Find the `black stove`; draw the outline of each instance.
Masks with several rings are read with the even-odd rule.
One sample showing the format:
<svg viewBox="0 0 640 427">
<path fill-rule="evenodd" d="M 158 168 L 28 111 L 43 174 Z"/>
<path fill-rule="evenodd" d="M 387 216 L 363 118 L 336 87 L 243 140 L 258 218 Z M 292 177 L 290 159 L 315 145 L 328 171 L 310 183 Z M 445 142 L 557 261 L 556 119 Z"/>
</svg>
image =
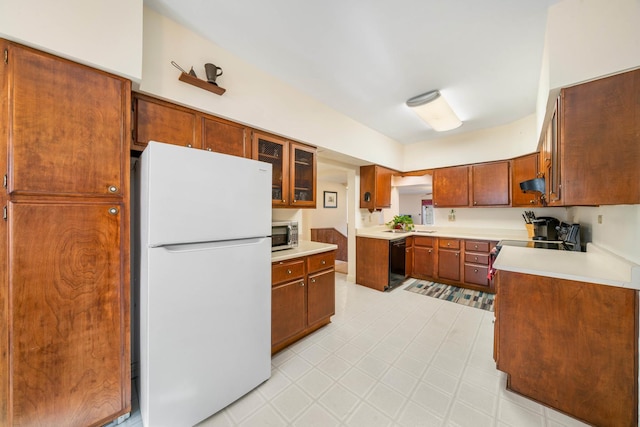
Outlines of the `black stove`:
<svg viewBox="0 0 640 427">
<path fill-rule="evenodd" d="M 503 246 L 512 246 L 525 247 L 545 249 L 560 250 L 572 250 L 565 242 L 561 241 L 534 240 L 500 240 L 496 246 L 498 250 Z"/>
</svg>

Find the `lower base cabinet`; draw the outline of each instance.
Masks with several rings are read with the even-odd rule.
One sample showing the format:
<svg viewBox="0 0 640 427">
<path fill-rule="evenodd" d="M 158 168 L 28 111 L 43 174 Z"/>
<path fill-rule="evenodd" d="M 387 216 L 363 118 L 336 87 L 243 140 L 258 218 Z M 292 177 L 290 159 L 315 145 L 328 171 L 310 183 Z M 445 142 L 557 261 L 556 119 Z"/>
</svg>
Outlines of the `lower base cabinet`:
<svg viewBox="0 0 640 427">
<path fill-rule="evenodd" d="M 277 352 L 319 328 L 329 323 L 331 317 L 335 312 L 335 251 L 329 251 L 304 257 L 278 262 L 272 264 L 272 354 Z"/>
<path fill-rule="evenodd" d="M 504 271 L 498 271 L 496 278 L 497 304 L 495 308 L 494 356 L 499 370 L 508 374 L 506 388 L 595 426 L 638 426 L 638 290 Z"/>
</svg>

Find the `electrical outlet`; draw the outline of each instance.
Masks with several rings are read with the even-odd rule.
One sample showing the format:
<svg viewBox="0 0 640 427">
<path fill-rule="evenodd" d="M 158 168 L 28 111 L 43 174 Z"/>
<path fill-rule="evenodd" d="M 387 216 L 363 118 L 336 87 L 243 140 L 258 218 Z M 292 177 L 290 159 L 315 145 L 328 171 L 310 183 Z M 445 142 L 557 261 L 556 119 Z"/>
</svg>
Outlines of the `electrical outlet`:
<svg viewBox="0 0 640 427">
<path fill-rule="evenodd" d="M 598 214 L 597 219 L 598 224 L 602 224 L 603 222 L 603 215 L 599 215 Z"/>
</svg>

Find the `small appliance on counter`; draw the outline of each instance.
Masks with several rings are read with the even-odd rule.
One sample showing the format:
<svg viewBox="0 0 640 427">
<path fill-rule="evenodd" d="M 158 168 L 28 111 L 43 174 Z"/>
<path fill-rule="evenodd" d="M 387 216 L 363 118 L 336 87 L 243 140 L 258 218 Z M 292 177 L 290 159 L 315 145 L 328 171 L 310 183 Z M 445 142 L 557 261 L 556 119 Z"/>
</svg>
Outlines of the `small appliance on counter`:
<svg viewBox="0 0 640 427">
<path fill-rule="evenodd" d="M 534 228 L 534 233 L 533 240 L 543 240 L 554 241 L 559 240 L 557 231 L 556 227 L 560 226 L 560 222 L 558 219 L 551 217 L 538 217 L 532 221 Z"/>
<path fill-rule="evenodd" d="M 294 248 L 298 246 L 298 221 L 276 221 L 272 223 L 272 230 L 271 240 L 272 246 L 271 251 L 290 249 Z"/>
<path fill-rule="evenodd" d="M 582 251 L 581 241 L 580 236 L 580 224 L 570 224 L 561 222 L 557 229 L 558 240 L 560 240 L 566 250 L 578 251 Z"/>
</svg>

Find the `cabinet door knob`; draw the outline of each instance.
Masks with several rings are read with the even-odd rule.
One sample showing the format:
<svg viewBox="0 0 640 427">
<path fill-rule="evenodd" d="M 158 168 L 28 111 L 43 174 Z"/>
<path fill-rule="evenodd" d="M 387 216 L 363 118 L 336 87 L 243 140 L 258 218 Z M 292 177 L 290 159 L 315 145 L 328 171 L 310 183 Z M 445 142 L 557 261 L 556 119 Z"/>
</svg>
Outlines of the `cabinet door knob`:
<svg viewBox="0 0 640 427">
<path fill-rule="evenodd" d="M 211 152 L 213 150 L 209 147 L 208 146 L 207 151 Z"/>
<path fill-rule="evenodd" d="M 186 147 L 191 148 L 192 148 L 192 144 L 187 144 Z"/>
<path fill-rule="evenodd" d="M 478 249 L 477 243 L 475 246 L 474 244 L 474 248 L 477 249 Z"/>
<path fill-rule="evenodd" d="M 287 274 L 292 274 L 292 270 L 288 269 L 287 270 Z"/>
<path fill-rule="evenodd" d="M 458 257 L 459 255 L 458 251 L 457 253 L 456 251 L 455 256 Z"/>
<path fill-rule="evenodd" d="M 474 203 L 474 206 L 477 205 L 477 201 L 474 201 L 473 205 Z"/>
<path fill-rule="evenodd" d="M 304 287 L 304 282 L 300 282 L 299 286 L 302 287 Z"/>
<path fill-rule="evenodd" d="M 311 281 L 311 283 L 316 283 L 316 282 L 315 278 L 312 278 Z"/>
<path fill-rule="evenodd" d="M 282 203 L 286 203 L 286 200 L 284 199 L 283 198 Z"/>
<path fill-rule="evenodd" d="M 323 259 L 321 262 L 322 265 L 325 265 L 326 263 L 325 259 L 324 261 Z"/>
<path fill-rule="evenodd" d="M 447 244 L 448 247 L 451 245 L 449 241 Z"/>
<path fill-rule="evenodd" d="M 109 214 L 113 215 L 117 215 L 119 213 L 119 209 L 115 207 L 113 207 L 108 210 Z"/>
<path fill-rule="evenodd" d="M 118 187 L 113 185 L 112 185 L 108 187 L 108 191 L 111 193 L 117 193 L 118 191 Z"/>
<path fill-rule="evenodd" d="M 432 249 L 428 249 L 428 253 L 431 254 L 432 253 Z"/>
<path fill-rule="evenodd" d="M 478 257 L 476 255 L 475 257 L 475 261 L 478 261 Z"/>
<path fill-rule="evenodd" d="M 474 269 L 474 273 L 478 273 L 478 269 Z"/>
<path fill-rule="evenodd" d="M 296 203 L 298 201 L 295 199 L 294 198 L 293 203 Z"/>
</svg>

